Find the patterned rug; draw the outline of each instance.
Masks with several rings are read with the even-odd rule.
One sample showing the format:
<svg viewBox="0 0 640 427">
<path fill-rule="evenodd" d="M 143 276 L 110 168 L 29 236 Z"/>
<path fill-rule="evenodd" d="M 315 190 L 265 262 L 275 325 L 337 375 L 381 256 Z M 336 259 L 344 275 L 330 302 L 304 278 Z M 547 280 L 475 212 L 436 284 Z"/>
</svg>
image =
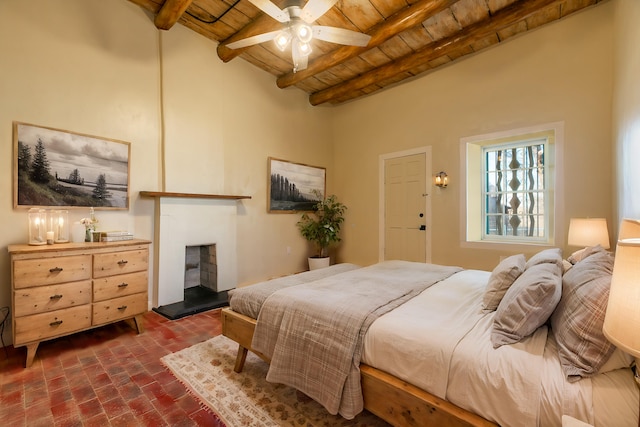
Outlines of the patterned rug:
<svg viewBox="0 0 640 427">
<path fill-rule="evenodd" d="M 365 411 L 352 420 L 346 420 L 341 417 L 328 414 L 322 406 L 296 390 L 283 385 L 270 383 L 265 380 L 268 365 L 252 353 L 248 354 L 243 372 L 239 373 L 233 372 L 238 345 L 230 339 L 220 335 L 202 343 L 163 357 L 162 361 L 185 386 L 208 407 L 220 417 L 227 427 L 241 427 L 294 426 L 317 427 L 349 426 L 360 427 L 390 426 L 380 419 Z"/>
</svg>

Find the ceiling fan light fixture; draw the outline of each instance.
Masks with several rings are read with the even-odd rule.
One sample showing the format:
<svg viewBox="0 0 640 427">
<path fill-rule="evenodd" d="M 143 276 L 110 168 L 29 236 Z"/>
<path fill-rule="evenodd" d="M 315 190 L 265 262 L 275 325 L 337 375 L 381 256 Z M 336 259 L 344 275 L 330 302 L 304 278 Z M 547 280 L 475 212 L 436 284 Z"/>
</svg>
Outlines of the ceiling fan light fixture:
<svg viewBox="0 0 640 427">
<path fill-rule="evenodd" d="M 313 35 L 311 27 L 309 25 L 302 23 L 298 23 L 295 27 L 295 32 L 298 39 L 303 43 L 307 43 L 307 44 L 311 42 Z"/>
<path fill-rule="evenodd" d="M 274 39 L 276 46 L 280 51 L 284 51 L 287 47 L 291 39 L 291 35 L 289 31 L 288 30 L 284 30 L 279 32 Z"/>
<path fill-rule="evenodd" d="M 308 56 L 312 51 L 311 45 L 309 43 L 305 43 L 299 40 L 295 40 L 295 48 L 297 48 L 299 54 L 304 56 Z"/>
</svg>

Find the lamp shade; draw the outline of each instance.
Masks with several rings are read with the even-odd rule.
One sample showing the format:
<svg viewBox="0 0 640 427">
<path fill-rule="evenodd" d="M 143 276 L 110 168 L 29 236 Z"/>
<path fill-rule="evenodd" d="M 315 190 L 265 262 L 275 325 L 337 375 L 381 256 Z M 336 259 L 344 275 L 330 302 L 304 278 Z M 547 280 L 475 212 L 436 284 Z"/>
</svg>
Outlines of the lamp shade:
<svg viewBox="0 0 640 427">
<path fill-rule="evenodd" d="M 621 220 L 620 226 L 619 235 L 618 239 L 620 240 L 632 238 L 640 238 L 640 220 L 632 219 L 628 219 L 626 218 Z"/>
<path fill-rule="evenodd" d="M 606 249 L 610 248 L 609 236 L 608 232 L 607 223 L 605 218 L 572 218 L 570 222 L 568 238 L 568 245 L 583 247 L 600 245 Z"/>
<path fill-rule="evenodd" d="M 603 333 L 614 345 L 636 357 L 640 357 L 640 238 L 618 240 L 607 310 L 603 327 Z"/>
</svg>

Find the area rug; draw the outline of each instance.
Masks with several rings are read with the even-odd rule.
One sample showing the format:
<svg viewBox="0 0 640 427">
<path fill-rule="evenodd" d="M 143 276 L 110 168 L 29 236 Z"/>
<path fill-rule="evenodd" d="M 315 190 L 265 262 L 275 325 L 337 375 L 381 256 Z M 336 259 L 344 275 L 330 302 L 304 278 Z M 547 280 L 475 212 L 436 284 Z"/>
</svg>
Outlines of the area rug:
<svg viewBox="0 0 640 427">
<path fill-rule="evenodd" d="M 352 420 L 346 420 L 339 416 L 330 415 L 321 405 L 294 389 L 284 385 L 270 383 L 265 380 L 268 365 L 250 351 L 242 373 L 233 372 L 238 344 L 221 335 L 164 357 L 162 361 L 177 378 L 224 422 L 227 427 L 254 427 L 287 426 L 322 427 L 344 426 L 363 427 L 381 427 L 390 425 L 375 416 L 365 411 Z"/>
</svg>

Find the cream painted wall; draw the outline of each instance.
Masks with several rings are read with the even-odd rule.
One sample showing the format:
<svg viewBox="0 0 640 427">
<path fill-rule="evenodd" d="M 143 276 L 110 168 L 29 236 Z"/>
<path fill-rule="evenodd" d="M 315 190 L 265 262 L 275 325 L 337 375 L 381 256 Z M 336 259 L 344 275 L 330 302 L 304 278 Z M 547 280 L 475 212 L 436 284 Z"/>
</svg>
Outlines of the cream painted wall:
<svg viewBox="0 0 640 427">
<path fill-rule="evenodd" d="M 623 218 L 633 218 L 640 219 L 640 169 L 638 165 L 640 154 L 640 51 L 637 46 L 640 39 L 640 3 L 636 0 L 617 0 L 615 15 L 616 28 L 615 58 L 613 131 L 616 157 L 615 180 L 617 190 L 614 194 L 617 208 L 615 217 L 619 220 Z"/>
<path fill-rule="evenodd" d="M 332 188 L 333 154 L 328 123 L 329 110 L 310 107 L 305 93 L 295 89 L 282 91 L 275 86 L 275 78 L 239 59 L 225 65 L 217 59 L 214 43 L 178 25 L 159 36 L 149 16 L 138 7 L 124 0 L 106 2 L 99 0 L 10 0 L 0 2 L 3 24 L 0 28 L 0 156 L 3 164 L 0 176 L 0 248 L 0 306 L 10 305 L 10 272 L 7 245 L 27 242 L 27 209 L 14 209 L 12 201 L 12 120 L 131 142 L 130 211 L 97 211 L 102 229 L 127 228 L 140 238 L 153 239 L 153 200 L 139 198 L 140 190 L 158 190 L 248 195 L 253 198 L 238 203 L 238 281 L 243 284 L 305 269 L 308 248 L 295 227 L 298 215 L 266 214 L 267 157 L 272 156 L 299 162 L 327 167 L 329 192 Z M 70 219 L 77 220 L 87 214 L 87 209 L 70 212 Z M 164 143 L 167 159 L 163 165 L 160 154 Z"/>
<path fill-rule="evenodd" d="M 499 257 L 511 253 L 506 250 L 474 250 L 461 247 L 460 225 L 460 138 L 560 121 L 565 123 L 565 162 L 558 167 L 565 180 L 564 218 L 558 218 L 567 229 L 570 217 L 605 217 L 612 220 L 612 188 L 611 119 L 613 64 L 613 2 L 608 2 L 529 33 L 408 83 L 337 108 L 332 118 L 335 135 L 334 144 L 337 191 L 349 208 L 341 254 L 342 259 L 365 264 L 378 262 L 378 157 L 382 154 L 430 145 L 433 150 L 433 171 L 445 170 L 450 176 L 449 186 L 446 190 L 431 191 L 432 215 L 432 262 L 461 265 L 468 268 L 492 269 L 499 261 Z M 556 245 L 566 247 L 566 231 Z"/>
</svg>

